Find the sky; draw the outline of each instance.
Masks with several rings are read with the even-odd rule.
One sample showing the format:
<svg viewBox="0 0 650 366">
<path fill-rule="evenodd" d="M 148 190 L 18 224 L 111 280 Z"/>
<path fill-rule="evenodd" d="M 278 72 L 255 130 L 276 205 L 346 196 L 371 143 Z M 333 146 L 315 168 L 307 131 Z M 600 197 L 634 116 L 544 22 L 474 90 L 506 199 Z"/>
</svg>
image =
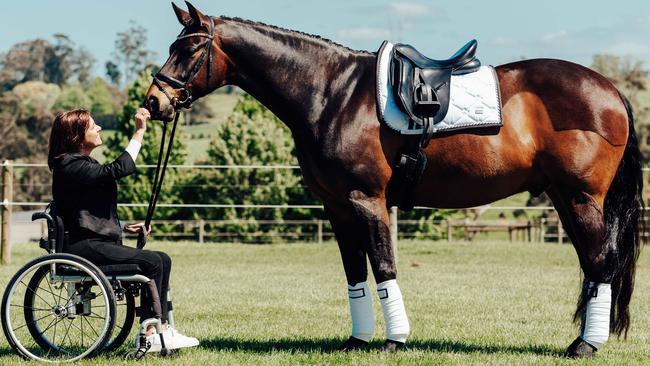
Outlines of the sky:
<svg viewBox="0 0 650 366">
<path fill-rule="evenodd" d="M 559 58 L 590 66 L 594 54 L 610 54 L 630 57 L 644 62 L 645 68 L 650 70 L 650 0 L 591 1 L 581 0 L 495 0 L 489 1 L 467 0 L 402 1 L 384 0 L 298 0 L 193 0 L 193 5 L 206 14 L 238 17 L 318 35 L 354 49 L 376 51 L 384 39 L 411 44 L 432 58 L 447 58 L 473 37 L 479 41 L 477 56 L 485 64 L 496 65 L 524 58 Z M 169 1 L 153 0 L 55 0 L 4 0 L 0 12 L 0 52 L 4 52 L 17 42 L 39 38 L 51 40 L 54 33 L 66 33 L 76 44 L 85 48 L 98 60 L 94 72 L 103 75 L 105 62 L 111 58 L 116 34 L 127 29 L 132 21 L 148 30 L 148 48 L 156 53 L 155 63 L 162 64 L 167 57 L 168 46 L 181 30 Z M 183 1 L 176 1 L 177 5 L 185 8 Z"/>
</svg>

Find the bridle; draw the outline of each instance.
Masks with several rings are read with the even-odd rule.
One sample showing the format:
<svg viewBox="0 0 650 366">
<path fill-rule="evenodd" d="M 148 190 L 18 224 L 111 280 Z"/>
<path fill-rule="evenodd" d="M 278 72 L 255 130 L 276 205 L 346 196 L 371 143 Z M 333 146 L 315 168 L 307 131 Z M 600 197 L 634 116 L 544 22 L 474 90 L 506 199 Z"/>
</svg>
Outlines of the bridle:
<svg viewBox="0 0 650 366">
<path fill-rule="evenodd" d="M 160 71 L 152 75 L 154 84 L 168 99 L 174 110 L 174 115 L 172 128 L 167 146 L 167 150 L 164 159 L 164 163 L 161 165 L 166 138 L 165 140 L 168 122 L 163 123 L 163 128 L 155 175 L 152 187 L 145 223 L 144 230 L 149 228 L 160 192 L 172 147 L 175 131 L 180 114 L 178 109 L 183 108 L 190 108 L 193 101 L 192 94 L 189 86 L 199 72 L 207 56 L 208 64 L 206 85 L 208 85 L 211 79 L 212 59 L 212 46 L 214 38 L 215 27 L 213 19 L 210 16 L 210 33 L 200 33 L 182 34 L 171 44 L 173 45 L 180 40 L 192 37 L 204 37 L 209 39 L 204 48 L 202 54 L 192 68 L 185 82 L 179 80 Z M 161 80 L 173 88 L 179 90 L 181 99 L 171 96 L 162 85 Z M 138 237 L 137 246 L 140 250 L 146 245 L 146 237 L 142 231 Z"/>
<path fill-rule="evenodd" d="M 189 86 L 200 70 L 207 56 L 208 64 L 206 84 L 207 86 L 211 80 L 212 58 L 212 46 L 214 38 L 215 27 L 212 17 L 209 17 L 210 23 L 210 33 L 204 33 L 199 32 L 195 33 L 180 35 L 172 45 L 183 39 L 194 37 L 204 37 L 208 39 L 201 55 L 193 67 L 185 82 L 179 80 L 162 72 L 162 68 L 156 74 L 152 74 L 153 78 L 153 82 L 158 88 L 167 98 L 176 111 L 180 108 L 189 108 L 193 101 L 192 94 Z M 179 91 L 181 98 L 172 98 L 162 85 L 161 80 L 173 88 Z"/>
</svg>

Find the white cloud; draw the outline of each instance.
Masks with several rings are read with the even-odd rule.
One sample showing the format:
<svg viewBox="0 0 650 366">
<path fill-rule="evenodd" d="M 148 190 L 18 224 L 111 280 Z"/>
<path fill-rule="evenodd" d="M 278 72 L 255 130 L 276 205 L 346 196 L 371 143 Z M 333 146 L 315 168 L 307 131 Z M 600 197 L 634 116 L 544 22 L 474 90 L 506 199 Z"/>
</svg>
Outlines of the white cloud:
<svg viewBox="0 0 650 366">
<path fill-rule="evenodd" d="M 647 43 L 643 42 L 635 41 L 621 41 L 623 42 L 618 42 L 611 45 L 603 50 L 607 53 L 615 54 L 620 55 L 631 55 L 641 53 L 650 53 L 650 47 Z"/>
<path fill-rule="evenodd" d="M 542 40 L 545 42 L 555 42 L 564 39 L 566 39 L 569 33 L 565 30 L 561 30 L 561 31 L 553 33 L 549 33 L 542 36 Z"/>
<path fill-rule="evenodd" d="M 342 29 L 337 32 L 339 36 L 351 40 L 369 40 L 384 39 L 390 37 L 390 32 L 388 29 L 371 27 L 356 27 L 354 28 Z"/>
<path fill-rule="evenodd" d="M 394 12 L 401 16 L 408 17 L 421 17 L 426 16 L 430 14 L 431 10 L 427 5 L 415 3 L 401 2 L 398 2 L 389 4 L 389 9 Z"/>
<path fill-rule="evenodd" d="M 493 45 L 500 46 L 511 46 L 516 44 L 515 40 L 511 38 L 502 36 L 498 36 L 491 42 Z"/>
</svg>

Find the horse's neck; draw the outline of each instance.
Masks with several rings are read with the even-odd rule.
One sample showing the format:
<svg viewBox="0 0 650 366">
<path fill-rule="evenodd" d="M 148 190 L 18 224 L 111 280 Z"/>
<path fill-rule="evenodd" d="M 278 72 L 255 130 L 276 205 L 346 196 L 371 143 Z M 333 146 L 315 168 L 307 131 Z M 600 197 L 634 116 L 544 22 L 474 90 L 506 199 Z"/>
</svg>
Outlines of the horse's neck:
<svg viewBox="0 0 650 366">
<path fill-rule="evenodd" d="M 358 56 L 368 58 L 370 54 L 352 51 L 322 39 L 295 32 L 259 24 L 226 19 L 218 29 L 221 39 L 221 48 L 234 64 L 234 72 L 228 82 L 237 85 L 257 99 L 287 124 L 291 128 L 299 128 L 304 124 L 315 124 L 320 122 L 328 107 L 333 103 L 342 104 L 341 98 L 349 97 L 349 92 L 344 92 L 352 85 L 356 85 L 355 79 L 360 78 L 364 73 L 358 72 L 361 67 L 357 62 Z"/>
</svg>

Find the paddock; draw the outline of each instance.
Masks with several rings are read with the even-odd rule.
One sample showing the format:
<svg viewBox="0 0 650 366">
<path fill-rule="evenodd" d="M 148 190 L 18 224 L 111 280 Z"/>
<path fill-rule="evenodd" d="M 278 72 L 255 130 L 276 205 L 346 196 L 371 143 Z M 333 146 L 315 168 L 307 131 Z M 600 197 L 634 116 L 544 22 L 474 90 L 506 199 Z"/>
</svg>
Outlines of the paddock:
<svg viewBox="0 0 650 366">
<path fill-rule="evenodd" d="M 399 243 L 398 259 L 402 289 L 412 325 L 412 333 L 405 351 L 394 354 L 381 354 L 376 351 L 383 340 L 383 319 L 378 301 L 374 300 L 378 331 L 369 351 L 341 353 L 335 350 L 349 335 L 349 309 L 343 286 L 345 280 L 336 243 L 330 240 L 322 244 L 284 244 L 262 245 L 225 244 L 199 244 L 195 242 L 150 242 L 147 248 L 167 251 L 174 260 L 172 284 L 176 322 L 181 331 L 186 330 L 201 340 L 199 348 L 184 350 L 167 359 L 150 355 L 145 364 L 266 365 L 309 364 L 360 365 L 433 364 L 577 365 L 649 364 L 648 342 L 650 338 L 650 258 L 645 251 L 640 256 L 635 291 L 631 304 L 632 324 L 627 342 L 612 338 L 595 359 L 569 360 L 562 357 L 568 340 L 576 334 L 577 326 L 568 326 L 580 285 L 580 272 L 573 248 L 568 245 L 496 241 L 457 242 L 405 241 Z M 0 284 L 2 288 L 23 263 L 44 253 L 35 243 L 13 245 L 13 263 L 0 267 Z M 122 356 L 133 343 L 128 341 L 117 353 L 78 362 L 82 365 L 122 363 Z M 28 364 L 14 354 L 3 337 L 0 341 L 0 365 Z"/>
</svg>

